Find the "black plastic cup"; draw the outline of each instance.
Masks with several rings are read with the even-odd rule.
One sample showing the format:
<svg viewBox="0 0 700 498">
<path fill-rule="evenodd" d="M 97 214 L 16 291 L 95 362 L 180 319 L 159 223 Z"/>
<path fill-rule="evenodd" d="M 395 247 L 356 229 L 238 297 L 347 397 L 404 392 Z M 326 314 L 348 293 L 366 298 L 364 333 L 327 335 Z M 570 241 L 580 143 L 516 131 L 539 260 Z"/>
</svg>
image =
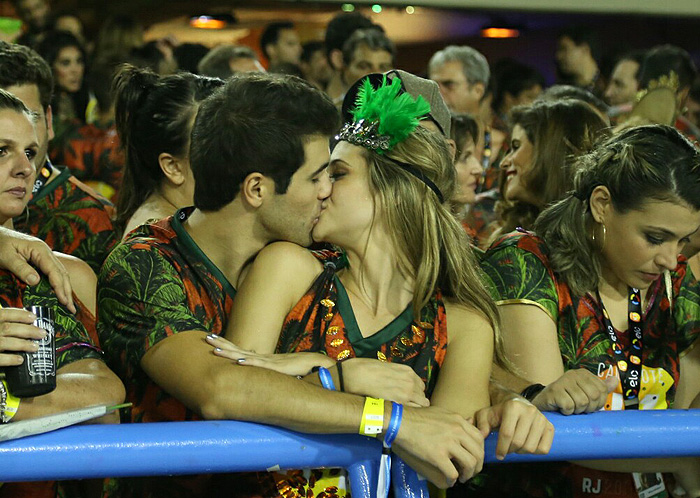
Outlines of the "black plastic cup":
<svg viewBox="0 0 700 498">
<path fill-rule="evenodd" d="M 21 365 L 5 368 L 6 380 L 11 394 L 18 397 L 32 397 L 46 394 L 54 390 L 56 386 L 56 358 L 55 343 L 54 314 L 52 309 L 44 306 L 31 306 L 26 309 L 38 316 L 34 325 L 46 331 L 47 335 L 44 339 L 37 341 L 39 348 L 35 353 L 21 352 L 24 360 Z"/>
</svg>

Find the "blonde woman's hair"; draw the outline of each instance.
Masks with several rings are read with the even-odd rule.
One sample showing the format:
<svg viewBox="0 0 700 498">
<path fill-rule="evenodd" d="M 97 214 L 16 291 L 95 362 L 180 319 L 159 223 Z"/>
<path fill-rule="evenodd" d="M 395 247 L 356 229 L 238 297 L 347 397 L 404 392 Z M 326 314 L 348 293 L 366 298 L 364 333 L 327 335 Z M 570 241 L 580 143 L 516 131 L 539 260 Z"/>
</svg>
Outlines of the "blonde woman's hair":
<svg viewBox="0 0 700 498">
<path fill-rule="evenodd" d="M 418 170 L 436 185 L 445 199 L 451 199 L 455 189 L 456 173 L 448 146 L 443 137 L 419 126 L 406 140 L 396 145 L 393 150 L 382 155 L 365 149 L 365 157 L 368 163 L 370 187 L 378 196 L 385 222 L 394 244 L 400 250 L 402 270 L 415 279 L 413 305 L 414 315 L 419 316 L 420 311 L 439 287 L 443 295 L 482 314 L 493 327 L 495 339 L 494 348 L 496 363 L 507 368 L 508 363 L 504 358 L 497 307 L 483 284 L 480 270 L 465 230 L 433 191 L 422 181 L 402 167 L 397 162 L 407 163 Z"/>
</svg>

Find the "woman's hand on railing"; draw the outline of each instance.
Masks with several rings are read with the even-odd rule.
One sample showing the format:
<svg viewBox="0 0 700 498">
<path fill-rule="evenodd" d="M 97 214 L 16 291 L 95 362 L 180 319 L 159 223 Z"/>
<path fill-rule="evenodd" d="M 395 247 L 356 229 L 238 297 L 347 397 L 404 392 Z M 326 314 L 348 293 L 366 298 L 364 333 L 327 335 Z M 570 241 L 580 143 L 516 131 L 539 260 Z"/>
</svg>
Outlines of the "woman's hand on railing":
<svg viewBox="0 0 700 498">
<path fill-rule="evenodd" d="M 228 359 L 240 365 L 261 367 L 291 376 L 304 376 L 309 374 L 314 366 L 323 366 L 327 368 L 335 365 L 335 361 L 325 355 L 318 353 L 261 354 L 241 348 L 220 336 L 211 333 L 205 340 L 213 347 L 213 354 Z"/>
<path fill-rule="evenodd" d="M 384 362 L 375 359 L 363 358 L 351 358 L 343 362 L 343 368 L 345 391 L 354 394 L 394 401 L 408 406 L 419 407 L 426 407 L 431 404 L 425 395 L 425 384 L 409 365 Z"/>
<path fill-rule="evenodd" d="M 609 392 L 613 391 L 618 383 L 618 378 L 609 376 L 606 380 L 602 380 L 586 369 L 581 368 L 567 371 L 555 381 L 547 385 L 531 402 L 541 411 L 558 411 L 565 415 L 596 412 L 604 406 Z"/>
<path fill-rule="evenodd" d="M 554 435 L 554 426 L 533 404 L 520 396 L 514 394 L 511 398 L 477 411 L 474 417 L 475 423 L 485 439 L 492 430 L 498 429 L 498 442 L 496 448 L 496 459 L 503 460 L 508 453 L 547 454 L 551 447 Z"/>
</svg>

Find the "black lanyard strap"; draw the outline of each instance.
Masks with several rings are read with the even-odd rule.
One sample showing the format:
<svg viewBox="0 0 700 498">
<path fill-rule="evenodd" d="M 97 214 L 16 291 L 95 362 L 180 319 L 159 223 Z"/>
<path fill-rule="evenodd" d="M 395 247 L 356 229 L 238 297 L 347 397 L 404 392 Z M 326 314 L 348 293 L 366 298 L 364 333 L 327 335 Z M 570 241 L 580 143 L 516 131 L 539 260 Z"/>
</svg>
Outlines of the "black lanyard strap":
<svg viewBox="0 0 700 498">
<path fill-rule="evenodd" d="M 38 172 L 33 186 L 32 194 L 35 195 L 47 184 L 52 174 L 52 170 L 51 165 L 49 161 L 47 161 L 44 166 L 41 167 Z"/>
<path fill-rule="evenodd" d="M 623 398 L 626 402 L 638 399 L 641 381 L 643 342 L 642 325 L 643 321 L 641 299 L 639 289 L 630 287 L 628 301 L 628 332 L 630 336 L 630 346 L 627 353 L 623 351 L 612 323 L 598 292 L 597 297 L 602 309 L 603 322 L 612 344 L 613 355 L 620 374 Z"/>
</svg>

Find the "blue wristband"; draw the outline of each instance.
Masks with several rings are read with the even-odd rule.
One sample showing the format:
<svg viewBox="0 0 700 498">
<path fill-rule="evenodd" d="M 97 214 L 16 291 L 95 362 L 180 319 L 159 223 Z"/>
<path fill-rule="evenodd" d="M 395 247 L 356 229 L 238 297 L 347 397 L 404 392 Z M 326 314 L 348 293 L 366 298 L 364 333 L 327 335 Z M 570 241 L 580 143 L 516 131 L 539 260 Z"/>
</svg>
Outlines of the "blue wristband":
<svg viewBox="0 0 700 498">
<path fill-rule="evenodd" d="M 318 367 L 319 378 L 322 386 L 326 389 L 335 391 L 336 389 L 334 382 L 330 373 L 328 369 L 324 367 Z"/>
<path fill-rule="evenodd" d="M 396 438 L 399 431 L 402 421 L 403 405 L 392 401 L 392 408 L 390 421 L 384 439 L 384 446 L 389 449 Z"/>
</svg>

